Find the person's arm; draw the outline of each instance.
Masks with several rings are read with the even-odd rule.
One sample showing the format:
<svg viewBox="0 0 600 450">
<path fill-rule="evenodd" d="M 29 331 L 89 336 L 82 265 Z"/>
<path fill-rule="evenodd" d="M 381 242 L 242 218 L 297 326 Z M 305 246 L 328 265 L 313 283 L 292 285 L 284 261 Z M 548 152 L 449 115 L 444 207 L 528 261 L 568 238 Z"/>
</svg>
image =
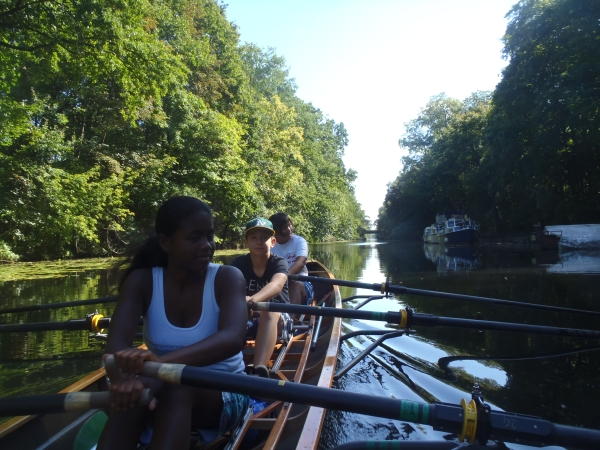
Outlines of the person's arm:
<svg viewBox="0 0 600 450">
<path fill-rule="evenodd" d="M 120 290 L 116 307 L 112 315 L 110 325 L 106 347 L 106 353 L 114 353 L 132 346 L 138 329 L 140 319 L 144 310 L 144 299 L 151 297 L 152 275 L 151 269 L 139 269 L 132 272 L 124 282 Z"/>
<path fill-rule="evenodd" d="M 300 257 L 297 257 L 294 263 L 288 270 L 289 274 L 297 274 L 301 272 L 307 261 L 307 258 L 303 256 L 298 256 Z"/>
<path fill-rule="evenodd" d="M 151 298 L 152 276 L 151 269 L 139 269 L 131 273 L 124 282 L 119 294 L 117 304 L 112 316 L 105 353 L 105 357 L 109 354 L 114 354 L 117 368 L 123 375 L 123 379 L 111 379 L 109 388 L 110 394 L 111 407 L 117 410 L 126 410 L 135 406 L 144 386 L 143 381 L 134 375 L 140 371 L 135 369 L 136 360 L 157 360 L 152 353 L 147 350 L 132 348 L 139 324 L 140 318 L 144 311 L 144 301 Z M 156 403 L 152 402 L 148 407 L 153 410 Z"/>
<path fill-rule="evenodd" d="M 281 272 L 273 275 L 269 283 L 265 286 L 258 292 L 252 296 L 247 298 L 247 300 L 256 303 L 261 302 L 268 301 L 280 293 L 283 289 L 287 280 L 287 273 Z"/>
</svg>

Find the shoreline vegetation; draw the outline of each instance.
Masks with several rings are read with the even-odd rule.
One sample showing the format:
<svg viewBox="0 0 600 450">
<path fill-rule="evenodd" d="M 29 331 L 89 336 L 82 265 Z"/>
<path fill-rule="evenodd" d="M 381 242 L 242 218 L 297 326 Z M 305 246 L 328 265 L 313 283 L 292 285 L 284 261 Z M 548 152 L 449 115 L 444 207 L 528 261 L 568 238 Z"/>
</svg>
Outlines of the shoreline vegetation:
<svg viewBox="0 0 600 450">
<path fill-rule="evenodd" d="M 110 0 L 95 2 L 40 0 L 10 0 L 0 3 L 0 109 L 2 116 L 0 139 L 0 260 L 50 260 L 118 255 L 131 243 L 149 234 L 158 205 L 174 195 L 193 195 L 211 206 L 220 248 L 231 248 L 241 241 L 243 225 L 251 218 L 285 211 L 293 218 L 298 234 L 313 242 L 346 240 L 358 237 L 358 227 L 369 228 L 370 223 L 354 194 L 355 171 L 345 167 L 342 157 L 349 141 L 346 128 L 311 103 L 296 96 L 297 88 L 283 57 L 250 43 L 242 43 L 236 25 L 227 19 L 227 6 L 218 0 L 161 1 L 141 0 Z"/>
<path fill-rule="evenodd" d="M 398 177 L 390 183 L 377 223 L 380 239 L 414 238 L 420 236 L 436 214 L 444 212 L 463 212 L 481 224 L 480 235 L 505 236 L 517 233 L 529 234 L 537 223 L 542 226 L 597 223 L 600 209 L 600 93 L 598 86 L 600 71 L 600 44 L 598 25 L 600 2 L 582 2 L 578 0 L 517 1 L 506 16 L 508 23 L 503 39 L 503 57 L 508 61 L 494 92 L 475 92 L 462 101 L 442 93 L 432 97 L 416 118 L 407 123 L 399 144 L 407 156 L 402 158 L 403 167 Z"/>
</svg>

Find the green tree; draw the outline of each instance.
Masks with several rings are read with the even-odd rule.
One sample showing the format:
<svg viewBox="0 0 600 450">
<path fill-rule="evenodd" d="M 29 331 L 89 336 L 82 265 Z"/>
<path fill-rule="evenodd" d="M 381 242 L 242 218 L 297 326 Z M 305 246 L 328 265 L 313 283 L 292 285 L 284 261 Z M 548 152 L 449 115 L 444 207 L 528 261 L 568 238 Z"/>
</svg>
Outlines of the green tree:
<svg viewBox="0 0 600 450">
<path fill-rule="evenodd" d="M 486 183 L 481 164 L 486 155 L 485 134 L 490 105 L 490 93 L 476 92 L 462 102 L 441 94 L 433 97 L 416 119 L 406 124 L 406 132 L 399 142 L 400 146 L 407 149 L 410 154 L 402 159 L 403 168 L 396 180 L 389 185 L 384 204 L 380 211 L 377 229 L 382 236 L 397 239 L 403 237 L 417 238 L 422 235 L 423 228 L 433 222 L 435 214 L 444 211 L 464 211 L 482 221 L 490 212 L 485 189 L 480 188 Z"/>
<path fill-rule="evenodd" d="M 97 255 L 118 252 L 151 229 L 156 209 L 167 197 L 178 194 L 195 195 L 213 207 L 217 235 L 223 245 L 234 245 L 241 239 L 242 224 L 255 214 L 267 215 L 280 209 L 290 212 L 310 239 L 344 239 L 354 236 L 364 216 L 352 193 L 355 174 L 345 169 L 341 158 L 348 138 L 342 124 L 336 124 L 317 109 L 297 98 L 283 58 L 270 49 L 263 51 L 252 45 L 240 46 L 237 30 L 226 18 L 225 6 L 215 0 L 93 0 L 82 2 L 67 0 L 8 0 L 0 5 L 0 192 L 5 201 L 0 206 L 0 251 L 8 257 L 15 254 L 31 259 Z"/>
<path fill-rule="evenodd" d="M 597 19 L 600 13 L 600 3 L 575 0 L 539 0 L 518 2 L 508 14 L 509 22 L 504 39 L 504 56 L 510 60 L 495 92 L 489 130 L 491 174 L 501 220 L 506 228 L 528 230 L 537 221 L 548 224 L 596 222 L 600 203 L 600 120 L 598 106 L 600 99 L 600 35 Z"/>
</svg>

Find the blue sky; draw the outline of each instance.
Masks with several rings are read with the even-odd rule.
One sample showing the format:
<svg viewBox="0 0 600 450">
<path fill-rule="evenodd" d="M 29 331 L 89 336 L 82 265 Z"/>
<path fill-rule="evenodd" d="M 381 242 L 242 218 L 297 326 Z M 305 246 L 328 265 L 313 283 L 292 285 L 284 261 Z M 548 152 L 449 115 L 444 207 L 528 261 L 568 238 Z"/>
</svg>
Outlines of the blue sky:
<svg viewBox="0 0 600 450">
<path fill-rule="evenodd" d="M 493 90 L 507 61 L 501 59 L 502 40 L 507 24 L 505 16 L 517 0 L 301 0 L 225 0 L 228 19 L 238 25 L 242 42 L 252 42 L 264 48 L 273 47 L 278 55 L 285 57 L 291 76 L 296 79 L 299 97 L 319 108 L 333 120 L 344 123 L 349 135 L 350 144 L 346 149 L 344 159 L 346 167 L 357 171 L 356 197 L 371 220 L 375 220 L 386 193 L 388 184 L 396 178 L 401 168 L 401 158 L 405 153 L 398 145 L 405 123 L 415 118 L 431 97 L 440 93 L 462 100 L 477 90 Z"/>
</svg>

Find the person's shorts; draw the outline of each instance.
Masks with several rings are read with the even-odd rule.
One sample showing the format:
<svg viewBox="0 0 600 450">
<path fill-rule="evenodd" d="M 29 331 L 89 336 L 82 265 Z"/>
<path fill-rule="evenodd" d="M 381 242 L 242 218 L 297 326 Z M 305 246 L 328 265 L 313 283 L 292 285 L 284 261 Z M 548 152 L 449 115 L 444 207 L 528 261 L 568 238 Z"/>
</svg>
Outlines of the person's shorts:
<svg viewBox="0 0 600 450">
<path fill-rule="evenodd" d="M 210 442 L 223 435 L 227 432 L 232 431 L 240 424 L 249 407 L 250 401 L 248 396 L 240 394 L 227 392 L 222 392 L 223 409 L 220 418 L 220 426 L 217 428 L 204 429 L 196 428 L 204 443 Z M 141 435 L 138 448 L 147 448 L 151 440 L 153 430 L 151 426 L 146 426 Z"/>
<path fill-rule="evenodd" d="M 312 284 L 309 282 L 303 282 L 304 286 L 305 286 L 306 296 L 306 304 L 309 305 L 311 304 L 314 298 L 314 290 Z"/>
<path fill-rule="evenodd" d="M 293 331 L 293 319 L 291 315 L 287 313 L 281 313 L 278 324 L 278 333 L 277 342 L 283 341 L 287 341 L 289 337 Z M 245 338 L 248 340 L 255 340 L 257 335 L 259 323 L 259 318 L 253 318 L 252 320 L 247 322 L 247 328 Z"/>
<path fill-rule="evenodd" d="M 207 429 L 196 429 L 201 436 L 204 443 L 211 442 L 228 432 L 233 431 L 241 422 L 248 409 L 250 402 L 250 400 L 248 396 L 240 394 L 227 392 L 222 392 L 223 407 L 220 419 L 220 424 L 219 428 Z"/>
<path fill-rule="evenodd" d="M 219 435 L 222 435 L 229 431 L 233 430 L 241 421 L 246 413 L 249 405 L 249 397 L 245 395 L 227 392 L 222 392 L 223 408 L 220 420 Z"/>
</svg>

